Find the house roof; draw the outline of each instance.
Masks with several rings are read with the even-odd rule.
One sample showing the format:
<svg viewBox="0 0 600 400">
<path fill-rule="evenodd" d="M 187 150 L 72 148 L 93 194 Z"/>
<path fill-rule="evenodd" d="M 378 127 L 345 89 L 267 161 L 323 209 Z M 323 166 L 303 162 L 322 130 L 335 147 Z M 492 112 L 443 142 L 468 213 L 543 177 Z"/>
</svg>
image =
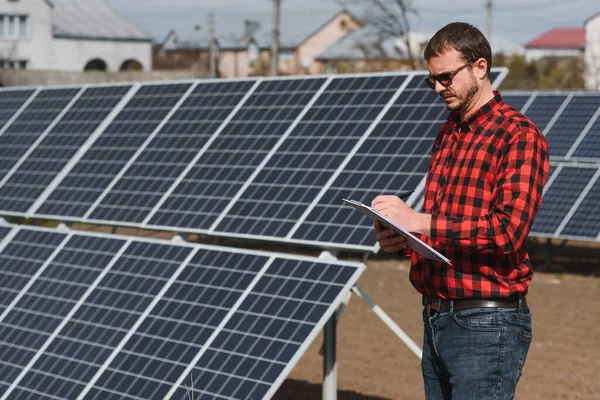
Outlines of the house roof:
<svg viewBox="0 0 600 400">
<path fill-rule="evenodd" d="M 97 40 L 151 41 L 151 37 L 130 21 L 120 15 L 110 6 L 106 0 L 47 0 L 52 8 L 52 15 L 53 33 L 56 38 L 63 38 Z"/>
<path fill-rule="evenodd" d="M 581 49 L 585 47 L 585 28 L 556 28 L 547 32 L 525 44 L 525 48 L 529 49 L 533 48 L 566 49 Z"/>
<path fill-rule="evenodd" d="M 242 49 L 247 48 L 249 38 L 245 37 L 244 26 L 245 21 L 250 20 L 259 24 L 259 28 L 253 33 L 253 38 L 260 49 L 267 49 L 271 47 L 272 29 L 272 15 L 263 13 L 259 14 L 244 14 L 224 12 L 215 15 L 215 37 L 219 43 L 219 47 L 223 49 Z M 306 8 L 303 12 L 289 12 L 281 14 L 279 49 L 288 50 L 295 49 L 330 22 L 341 13 L 346 12 L 353 18 L 347 10 L 339 10 L 333 14 L 317 9 Z M 208 28 L 204 27 L 198 31 L 188 30 L 177 31 L 179 48 L 208 48 Z"/>
<path fill-rule="evenodd" d="M 387 38 L 381 41 L 377 28 L 373 25 L 367 25 L 359 29 L 350 32 L 339 40 L 334 43 L 316 57 L 319 60 L 351 60 L 368 59 L 382 57 L 401 60 L 408 59 L 406 49 L 398 47 L 395 38 Z"/>
</svg>

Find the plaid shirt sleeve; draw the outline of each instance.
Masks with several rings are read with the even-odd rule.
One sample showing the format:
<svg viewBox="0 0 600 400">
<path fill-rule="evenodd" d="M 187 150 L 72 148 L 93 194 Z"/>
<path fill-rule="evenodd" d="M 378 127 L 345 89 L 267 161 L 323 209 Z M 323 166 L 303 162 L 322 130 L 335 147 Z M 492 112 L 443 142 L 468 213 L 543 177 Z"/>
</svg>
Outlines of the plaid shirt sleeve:
<svg viewBox="0 0 600 400">
<path fill-rule="evenodd" d="M 446 245 L 460 247 L 470 252 L 485 253 L 496 253 L 508 255 L 521 248 L 529 232 L 535 216 L 541 206 L 544 183 L 548 172 L 548 151 L 545 139 L 540 138 L 541 133 L 526 121 L 514 126 L 512 131 L 507 135 L 510 139 L 499 153 L 496 183 L 492 193 L 491 200 L 494 205 L 488 214 L 477 216 L 454 217 L 437 214 L 432 214 L 431 231 L 431 238 L 446 243 Z M 472 195 L 477 196 L 477 188 L 472 188 Z"/>
</svg>

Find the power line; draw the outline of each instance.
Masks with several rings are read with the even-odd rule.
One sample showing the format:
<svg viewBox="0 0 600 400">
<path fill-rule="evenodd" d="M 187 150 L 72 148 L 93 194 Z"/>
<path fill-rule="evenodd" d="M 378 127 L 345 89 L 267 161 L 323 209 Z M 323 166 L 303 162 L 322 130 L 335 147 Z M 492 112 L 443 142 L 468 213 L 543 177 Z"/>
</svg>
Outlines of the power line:
<svg viewBox="0 0 600 400">
<path fill-rule="evenodd" d="M 559 1 L 546 1 L 519 7 L 518 8 L 504 9 L 499 9 L 496 11 L 505 13 L 516 12 L 524 11 L 544 7 L 556 5 L 571 5 L 574 3 L 585 1 L 590 1 L 588 0 L 570 0 L 568 3 L 563 0 Z"/>
<path fill-rule="evenodd" d="M 508 13 L 525 11 L 555 5 L 561 5 L 570 6 L 575 3 L 588 2 L 590 0 L 570 0 L 568 3 L 563 0 L 554 0 L 552 1 L 545 1 L 533 4 L 522 6 L 518 6 L 514 8 L 505 4 L 503 6 L 508 8 L 500 8 L 502 5 L 495 4 L 494 11 L 498 13 Z M 441 9 L 437 8 L 435 9 L 428 9 L 423 11 L 423 14 L 432 15 L 475 15 L 482 15 L 482 11 L 476 8 L 460 9 L 455 8 L 451 9 Z"/>
</svg>

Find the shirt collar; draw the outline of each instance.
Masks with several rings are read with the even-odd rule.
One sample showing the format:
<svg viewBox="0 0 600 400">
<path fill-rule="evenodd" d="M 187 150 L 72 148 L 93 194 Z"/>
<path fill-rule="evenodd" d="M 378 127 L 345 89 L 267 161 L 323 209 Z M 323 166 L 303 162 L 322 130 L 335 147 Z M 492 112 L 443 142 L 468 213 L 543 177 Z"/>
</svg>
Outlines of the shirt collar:
<svg viewBox="0 0 600 400">
<path fill-rule="evenodd" d="M 473 127 L 482 123 L 486 120 L 504 104 L 502 97 L 499 91 L 493 91 L 494 97 L 471 115 L 466 120 L 461 120 L 459 112 L 451 112 L 448 117 L 448 120 L 461 127 L 461 131 L 469 131 L 473 129 Z"/>
</svg>

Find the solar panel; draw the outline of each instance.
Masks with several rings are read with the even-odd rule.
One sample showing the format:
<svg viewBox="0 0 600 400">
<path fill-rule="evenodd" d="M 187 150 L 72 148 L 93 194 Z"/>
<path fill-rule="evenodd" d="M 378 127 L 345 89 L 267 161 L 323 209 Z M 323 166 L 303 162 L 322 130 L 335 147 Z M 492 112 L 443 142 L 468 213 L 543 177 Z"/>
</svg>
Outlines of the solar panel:
<svg viewBox="0 0 600 400">
<path fill-rule="evenodd" d="M 36 146 L 30 150 L 30 154 L 14 169 L 0 181 L 0 209 L 13 213 L 25 213 L 32 205 L 80 148 L 87 141 L 132 86 L 92 87 L 85 89 L 60 120 Z"/>
<path fill-rule="evenodd" d="M 208 230 L 222 211 L 234 197 L 253 173 L 292 126 L 301 113 L 325 82 L 324 78 L 264 80 L 255 90 L 223 130 L 206 150 L 201 158 L 191 169 L 154 214 L 149 219 L 148 226 L 166 226 L 204 230 Z"/>
<path fill-rule="evenodd" d="M 204 146 L 208 144 L 247 93 L 256 82 L 239 80 L 198 84 L 193 91 L 124 173 L 100 201 L 90 214 L 89 220 L 97 220 L 142 223 L 184 171 L 201 152 Z"/>
<path fill-rule="evenodd" d="M 589 128 L 580 142 L 575 149 L 570 157 L 572 159 L 591 159 L 595 161 L 600 160 L 600 118 L 595 114 L 596 119 L 592 118 Z M 600 94 L 598 94 L 599 98 Z"/>
<path fill-rule="evenodd" d="M 156 84 L 141 86 L 110 124 L 38 209 L 31 211 L 41 216 L 59 216 L 77 218 L 83 217 L 89 209 L 123 168 L 145 143 L 191 87 L 192 83 L 181 83 L 179 84 Z"/>
<path fill-rule="evenodd" d="M 600 240 L 600 179 L 600 168 L 595 171 L 594 175 L 590 180 L 587 187 L 583 190 L 570 216 L 563 222 L 563 226 L 559 227 L 558 235 L 572 237 L 589 240 Z"/>
<path fill-rule="evenodd" d="M 525 113 L 534 123 L 538 129 L 545 133 L 548 125 L 555 117 L 558 111 L 569 95 L 563 93 L 545 94 L 537 94 L 528 108 Z"/>
<path fill-rule="evenodd" d="M 551 156 L 554 157 L 565 157 L 577 139 L 592 117 L 597 114 L 600 107 L 600 96 L 596 95 L 580 95 L 573 96 L 552 126 L 544 132 L 546 135 Z M 600 158 L 600 152 L 595 155 Z"/>
<path fill-rule="evenodd" d="M 69 89 L 44 89 L 38 92 L 37 96 L 33 99 L 14 121 L 8 126 L 0 137 L 0 177 L 5 177 L 27 152 L 30 148 L 64 111 L 81 89 L 79 88 L 71 88 Z"/>
<path fill-rule="evenodd" d="M 520 94 L 512 94 L 509 92 L 502 92 L 502 96 L 505 103 L 509 105 L 518 111 L 522 111 L 523 109 L 530 99 L 532 95 L 532 93 L 522 95 Z"/>
<path fill-rule="evenodd" d="M 285 237 L 339 168 L 352 150 L 369 132 L 370 128 L 406 79 L 406 76 L 391 75 L 372 77 L 338 78 L 332 80 L 296 126 L 250 184 L 215 227 L 216 231 L 260 236 Z"/>
<path fill-rule="evenodd" d="M 542 206 L 535 220 L 531 230 L 532 234 L 537 235 L 553 235 L 567 215 L 588 183 L 598 168 L 591 168 L 562 166 L 554 172 L 557 176 L 549 175 L 552 182 L 548 185 L 544 194 Z"/>
<path fill-rule="evenodd" d="M 23 174 L 15 174 L 0 200 L 6 202 L 5 213 L 12 215 L 30 206 L 27 215 L 77 221 L 99 222 L 232 236 L 260 238 L 330 246 L 372 249 L 375 245 L 370 222 L 340 205 L 342 197 L 353 197 L 367 202 L 378 194 L 415 189 L 415 201 L 423 187 L 431 145 L 447 113 L 439 97 L 423 84 L 424 72 L 350 75 L 339 77 L 309 77 L 137 85 L 127 103 L 114 106 L 110 125 L 103 127 L 75 160 L 68 152 L 49 161 L 45 144 L 52 136 L 52 130 L 39 144 L 40 156 L 36 153 L 23 163 Z M 42 172 L 47 162 L 57 161 L 52 182 Z M 506 70 L 491 73 L 496 86 Z M 57 128 L 68 123 L 71 112 L 66 112 Z M 72 114 L 77 121 L 82 119 L 75 102 Z M 531 102 L 520 95 L 526 108 Z"/>
<path fill-rule="evenodd" d="M 422 190 L 429 163 L 431 148 L 442 123 L 446 121 L 448 112 L 439 95 L 424 84 L 425 74 L 416 73 L 408 82 L 406 87 L 358 150 L 354 153 L 331 185 L 321 194 L 309 213 L 297 223 L 291 237 L 298 241 L 328 242 L 355 248 L 373 248 L 376 242 L 371 221 L 350 208 L 341 206 L 341 198 L 350 198 L 370 204 L 373 198 L 380 194 L 398 194 L 405 191 L 415 190 L 415 199 Z M 495 88 L 503 77 L 501 71 L 492 71 L 491 79 Z"/>
<path fill-rule="evenodd" d="M 163 398 L 181 376 L 185 376 L 190 364 L 216 331 L 269 259 L 264 256 L 207 250 L 196 253 L 192 259 L 120 351 L 110 362 L 106 362 L 104 371 L 93 385 L 89 385 L 90 393 L 87 398 L 103 399 L 111 397 L 111 392 L 117 390 L 123 398 Z M 182 387 L 177 390 L 179 397 L 184 397 L 186 391 Z"/>
<path fill-rule="evenodd" d="M 393 194 L 416 189 L 424 178 L 427 171 L 431 147 L 441 125 L 446 120 L 447 111 L 437 94 L 423 84 L 422 76 L 417 75 L 412 79 L 355 154 L 351 156 L 349 162 L 322 196 L 306 218 L 298 226 L 293 236 L 296 239 L 314 241 L 330 241 L 336 243 L 344 243 L 354 246 L 373 246 L 375 242 L 371 221 L 341 205 L 341 198 L 351 198 L 368 203 L 379 194 Z"/>
<path fill-rule="evenodd" d="M 10 120 L 17 116 L 16 114 L 32 96 L 36 91 L 32 89 L 28 90 L 7 90 L 5 89 L 0 91 L 0 132 Z"/>
<path fill-rule="evenodd" d="M 270 398 L 312 340 L 307 340 L 316 334 L 325 321 L 322 317 L 349 287 L 345 284 L 356 274 L 355 268 L 350 266 L 330 265 L 323 266 L 311 261 L 301 262 L 277 259 L 273 262 L 237 308 L 189 373 L 199 394 L 213 398 Z"/>
<path fill-rule="evenodd" d="M 66 234 L 30 231 L 24 230 L 16 234 L 0 253 L 0 334 L 0 350 L 4 356 L 0 359 L 0 393 L 4 393 L 21 370 L 40 347 L 47 334 L 45 324 L 51 322 L 52 318 L 44 307 L 46 298 L 39 297 L 40 302 L 36 302 L 37 294 L 38 286 L 31 295 L 27 293 L 33 286 L 30 280 L 40 274 L 47 265 L 48 261 L 57 248 L 65 240 Z M 39 310 L 29 312 L 32 302 L 40 305 Z M 57 307 L 55 311 L 59 311 L 60 304 L 56 303 Z"/>
<path fill-rule="evenodd" d="M 231 399 L 270 398 L 365 269 L 362 264 L 200 245 L 178 244 L 163 241 L 79 232 L 62 233 L 42 228 L 22 228 L 11 231 L 15 237 L 0 251 L 0 257 L 12 262 L 0 264 L 0 271 L 7 279 L 0 280 L 0 288 L 5 294 L 18 293 L 20 297 L 2 297 L 3 308 L 0 345 L 5 355 L 0 361 L 0 398 L 39 399 L 75 398 L 98 399 L 187 398 L 186 384 L 193 380 L 194 396 Z"/>
</svg>

